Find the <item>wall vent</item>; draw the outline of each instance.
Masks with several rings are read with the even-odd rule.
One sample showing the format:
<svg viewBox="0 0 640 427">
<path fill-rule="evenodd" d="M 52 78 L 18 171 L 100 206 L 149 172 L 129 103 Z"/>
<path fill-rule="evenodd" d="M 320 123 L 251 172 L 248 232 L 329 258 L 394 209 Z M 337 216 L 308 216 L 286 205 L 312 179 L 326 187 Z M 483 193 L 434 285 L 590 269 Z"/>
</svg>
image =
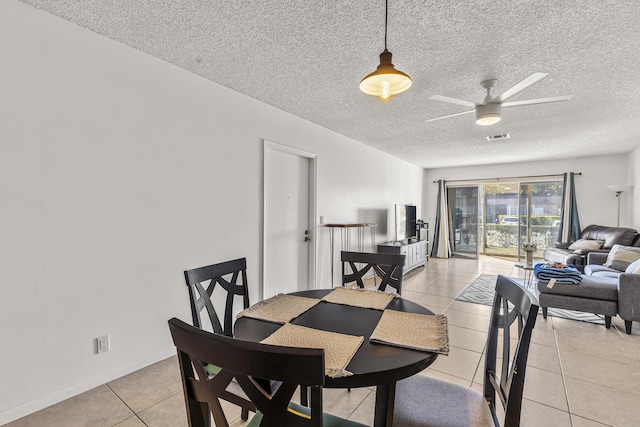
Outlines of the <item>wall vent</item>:
<svg viewBox="0 0 640 427">
<path fill-rule="evenodd" d="M 488 141 L 493 141 L 503 139 L 508 139 L 510 138 L 510 134 L 498 134 L 500 135 L 488 136 L 486 137 Z"/>
</svg>

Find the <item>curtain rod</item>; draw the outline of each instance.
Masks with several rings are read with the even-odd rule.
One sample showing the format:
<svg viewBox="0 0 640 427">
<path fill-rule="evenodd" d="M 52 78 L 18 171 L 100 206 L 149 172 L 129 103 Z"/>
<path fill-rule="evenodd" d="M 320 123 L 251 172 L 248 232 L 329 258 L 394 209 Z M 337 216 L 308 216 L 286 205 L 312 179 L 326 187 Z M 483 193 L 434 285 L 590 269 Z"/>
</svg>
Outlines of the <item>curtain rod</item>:
<svg viewBox="0 0 640 427">
<path fill-rule="evenodd" d="M 540 175 L 524 176 L 514 177 L 492 178 L 466 179 L 458 180 L 444 180 L 448 183 L 459 182 L 482 181 L 489 181 L 512 180 L 519 180 L 533 178 L 542 178 L 559 177 L 563 177 L 563 174 L 549 174 L 547 175 Z M 581 171 L 573 174 L 576 175 L 582 175 Z M 433 183 L 439 183 L 436 179 Z"/>
</svg>

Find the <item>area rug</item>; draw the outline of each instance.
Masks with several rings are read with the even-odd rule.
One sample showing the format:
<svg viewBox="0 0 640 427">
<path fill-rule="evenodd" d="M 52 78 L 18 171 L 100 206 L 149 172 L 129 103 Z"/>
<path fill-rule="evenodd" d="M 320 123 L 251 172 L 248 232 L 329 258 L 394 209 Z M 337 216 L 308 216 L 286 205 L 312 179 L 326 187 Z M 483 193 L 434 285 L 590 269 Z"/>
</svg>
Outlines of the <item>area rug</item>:
<svg viewBox="0 0 640 427">
<path fill-rule="evenodd" d="M 454 299 L 469 302 L 490 306 L 493 304 L 494 294 L 497 277 L 496 275 L 481 274 L 475 279 Z M 604 325 L 605 324 L 603 316 L 590 313 L 586 313 L 577 311 L 553 308 L 548 308 L 548 315 L 556 317 Z M 533 289 L 529 286 L 528 290 L 533 291 L 537 298 L 537 289 Z M 523 285 L 523 279 L 513 279 Z M 542 310 L 539 310 L 539 314 L 542 315 Z"/>
</svg>

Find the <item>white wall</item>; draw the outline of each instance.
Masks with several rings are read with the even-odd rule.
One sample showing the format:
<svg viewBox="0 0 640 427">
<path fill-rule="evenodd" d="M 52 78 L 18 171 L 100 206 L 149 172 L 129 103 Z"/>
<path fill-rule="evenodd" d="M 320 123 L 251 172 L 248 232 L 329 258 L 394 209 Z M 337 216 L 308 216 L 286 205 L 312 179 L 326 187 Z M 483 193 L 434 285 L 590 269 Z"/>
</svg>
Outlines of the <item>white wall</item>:
<svg viewBox="0 0 640 427">
<path fill-rule="evenodd" d="M 0 1 L 0 117 L 0 242 L 2 296 L 0 300 L 0 424 L 26 414 L 173 354 L 166 321 L 173 316 L 190 320 L 182 270 L 237 257 L 248 257 L 250 292 L 256 296 L 259 287 L 262 155 L 262 138 L 318 153 L 318 212 L 327 222 L 369 220 L 371 216 L 390 223 L 393 203 L 419 203 L 422 195 L 422 169 L 244 96 L 13 0 Z M 318 284 L 328 284 L 328 238 L 324 228 L 319 239 Z M 109 333 L 113 339 L 111 352 L 94 355 L 94 338 Z M 378 240 L 386 240 L 388 224 L 381 224 Z"/>
<path fill-rule="evenodd" d="M 575 176 L 576 194 L 580 223 L 583 228 L 590 224 L 616 226 L 617 218 L 617 201 L 615 195 L 607 186 L 613 184 L 628 184 L 628 155 L 611 155 L 613 156 L 579 157 L 573 159 L 538 162 L 528 162 L 520 163 L 426 170 L 424 174 L 424 195 L 423 204 L 428 221 L 433 225 L 435 220 L 437 193 L 437 185 L 432 182 L 439 179 L 456 180 L 513 177 L 534 175 L 559 174 L 566 172 L 582 172 L 581 176 Z M 621 203 L 620 226 L 640 229 L 636 226 L 640 223 L 631 217 L 631 194 L 623 193 Z"/>
</svg>

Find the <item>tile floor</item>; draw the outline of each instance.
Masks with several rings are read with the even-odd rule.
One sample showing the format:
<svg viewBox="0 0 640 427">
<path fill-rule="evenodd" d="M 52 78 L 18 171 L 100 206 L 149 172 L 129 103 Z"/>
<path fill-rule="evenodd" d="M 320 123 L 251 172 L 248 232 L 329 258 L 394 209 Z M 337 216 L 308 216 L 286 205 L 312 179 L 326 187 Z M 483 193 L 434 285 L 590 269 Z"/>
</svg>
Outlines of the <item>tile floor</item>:
<svg viewBox="0 0 640 427">
<path fill-rule="evenodd" d="M 623 322 L 617 317 L 610 331 L 598 325 L 550 317 L 546 321 L 540 316 L 534 329 L 524 394 L 522 427 L 552 426 L 561 427 L 640 426 L 640 326 L 635 322 L 633 336 L 625 335 Z M 483 353 L 490 308 L 453 299 L 478 274 L 522 275 L 522 271 L 513 268 L 513 262 L 483 257 L 478 260 L 458 259 L 430 259 L 425 267 L 416 269 L 405 276 L 403 296 L 424 305 L 435 312 L 446 314 L 449 320 L 450 355 L 440 358 L 422 373 L 481 390 Z M 104 427 L 178 427 L 187 425 L 177 363 L 173 357 L 121 378 L 6 425 L 10 427 L 79 426 Z M 325 410 L 370 425 L 372 424 L 375 390 L 364 388 L 350 391 L 325 389 Z M 229 405 L 226 409 L 233 426 L 242 426 L 237 407 Z"/>
</svg>

